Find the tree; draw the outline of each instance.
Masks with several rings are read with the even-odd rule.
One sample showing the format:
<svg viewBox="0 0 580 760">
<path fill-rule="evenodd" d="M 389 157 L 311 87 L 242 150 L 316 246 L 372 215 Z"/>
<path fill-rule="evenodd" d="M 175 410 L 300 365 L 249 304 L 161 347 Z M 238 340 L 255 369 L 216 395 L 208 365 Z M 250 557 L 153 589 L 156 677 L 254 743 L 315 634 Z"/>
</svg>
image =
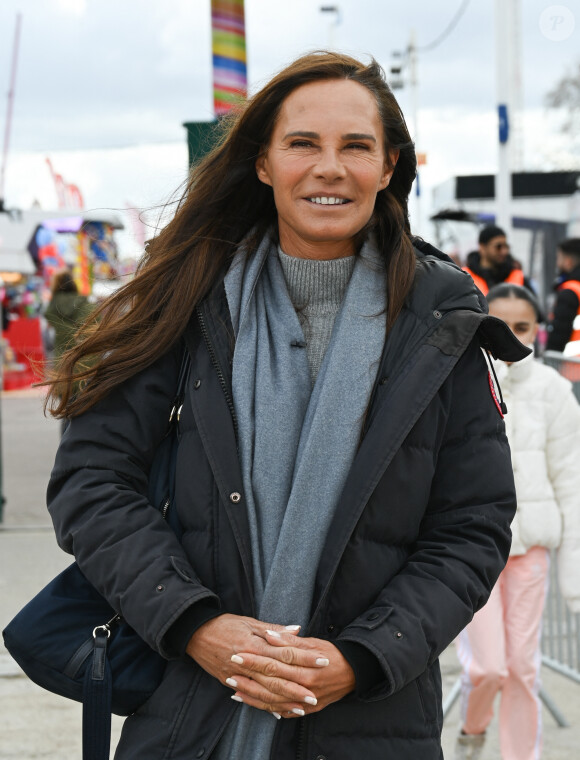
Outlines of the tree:
<svg viewBox="0 0 580 760">
<path fill-rule="evenodd" d="M 546 96 L 546 105 L 550 108 L 561 109 L 565 114 L 561 129 L 563 132 L 577 135 L 580 130 L 580 60 L 571 74 L 565 75 Z"/>
<path fill-rule="evenodd" d="M 569 170 L 580 167 L 580 60 L 573 69 L 559 80 L 552 90 L 548 92 L 545 98 L 545 103 L 554 118 L 559 134 L 554 135 L 550 142 L 549 146 L 544 146 L 543 152 L 545 161 L 555 168 L 563 170 Z"/>
</svg>

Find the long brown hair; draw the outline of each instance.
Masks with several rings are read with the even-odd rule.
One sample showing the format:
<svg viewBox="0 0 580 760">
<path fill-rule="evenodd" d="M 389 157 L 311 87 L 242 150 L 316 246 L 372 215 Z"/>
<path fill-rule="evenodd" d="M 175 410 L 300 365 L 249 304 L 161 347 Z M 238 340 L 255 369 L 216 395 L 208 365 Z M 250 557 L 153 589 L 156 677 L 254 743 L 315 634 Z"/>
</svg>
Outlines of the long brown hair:
<svg viewBox="0 0 580 760">
<path fill-rule="evenodd" d="M 377 194 L 374 213 L 369 225 L 387 262 L 387 330 L 393 325 L 413 284 L 415 259 L 411 242 L 407 200 L 416 172 L 416 155 L 406 124 L 397 102 L 387 84 L 382 69 L 373 58 L 368 65 L 346 55 L 322 51 L 302 56 L 280 72 L 223 124 L 222 137 L 211 153 L 194 169 L 172 220 L 156 237 L 149 241 L 135 277 L 98 308 L 78 334 L 77 344 L 65 355 L 49 381 L 47 404 L 55 417 L 74 416 L 87 410 L 119 384 L 151 364 L 179 340 L 195 308 L 224 273 L 241 241 L 253 230 L 247 251 L 252 252 L 267 229 L 275 225 L 277 218 L 272 189 L 258 180 L 255 163 L 260 153 L 268 144 L 284 99 L 299 86 L 319 80 L 350 79 L 364 85 L 375 97 L 384 131 L 384 147 L 387 157 L 398 151 L 398 159 L 389 186 Z M 79 380 L 83 389 L 74 393 Z"/>
</svg>

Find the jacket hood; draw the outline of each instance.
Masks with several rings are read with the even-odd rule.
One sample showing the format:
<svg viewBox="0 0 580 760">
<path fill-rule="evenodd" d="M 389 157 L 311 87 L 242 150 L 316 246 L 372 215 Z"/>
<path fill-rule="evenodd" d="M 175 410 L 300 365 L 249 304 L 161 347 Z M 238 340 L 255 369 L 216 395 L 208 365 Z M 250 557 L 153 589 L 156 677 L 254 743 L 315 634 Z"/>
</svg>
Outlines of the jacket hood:
<svg viewBox="0 0 580 760">
<path fill-rule="evenodd" d="M 503 321 L 488 315 L 488 306 L 485 297 L 475 285 L 470 275 L 465 272 L 446 255 L 421 239 L 414 239 L 414 244 L 417 257 L 417 273 L 414 287 L 411 293 L 409 307 L 414 311 L 424 311 L 426 317 L 431 314 L 432 304 L 437 304 L 437 312 L 444 316 L 454 311 L 454 329 L 448 331 L 443 340 L 433 342 L 446 352 L 453 353 L 451 343 L 459 340 L 466 332 L 477 333 L 482 348 L 490 352 L 494 358 L 499 358 L 505 361 L 516 362 L 530 354 L 531 350 L 519 341 Z"/>
<path fill-rule="evenodd" d="M 481 292 L 474 284 L 470 275 L 462 270 L 451 258 L 428 243 L 416 237 L 413 242 L 417 259 L 417 272 L 413 294 L 418 290 L 421 298 L 431 295 L 430 303 L 437 302 L 440 310 L 446 311 L 459 308 L 467 308 L 484 314 L 488 312 L 487 301 Z"/>
</svg>

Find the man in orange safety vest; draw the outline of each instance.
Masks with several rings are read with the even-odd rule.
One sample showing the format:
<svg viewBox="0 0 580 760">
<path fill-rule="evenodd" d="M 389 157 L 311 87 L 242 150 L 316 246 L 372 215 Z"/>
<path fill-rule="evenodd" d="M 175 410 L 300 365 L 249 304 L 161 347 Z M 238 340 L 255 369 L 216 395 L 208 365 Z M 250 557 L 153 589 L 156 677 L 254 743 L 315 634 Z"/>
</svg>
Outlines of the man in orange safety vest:
<svg viewBox="0 0 580 760">
<path fill-rule="evenodd" d="M 519 264 L 512 258 L 504 230 L 494 225 L 490 225 L 483 228 L 479 235 L 479 250 L 471 252 L 468 256 L 464 270 L 471 275 L 477 286 L 485 296 L 490 288 L 503 282 L 526 286 L 530 291 L 535 292 L 528 279 L 524 274 Z"/>
<path fill-rule="evenodd" d="M 553 313 L 548 325 L 548 332 L 547 349 L 562 352 L 572 356 L 580 356 L 580 238 L 570 238 L 561 242 L 558 247 L 556 262 L 559 274 L 555 282 L 556 300 L 554 304 Z"/>
</svg>

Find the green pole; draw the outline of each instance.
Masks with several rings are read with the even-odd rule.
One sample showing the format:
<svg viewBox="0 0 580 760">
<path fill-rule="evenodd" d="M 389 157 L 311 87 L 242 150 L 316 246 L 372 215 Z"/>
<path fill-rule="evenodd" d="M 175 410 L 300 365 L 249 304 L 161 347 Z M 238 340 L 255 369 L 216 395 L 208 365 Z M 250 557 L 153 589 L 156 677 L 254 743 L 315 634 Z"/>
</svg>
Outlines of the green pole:
<svg viewBox="0 0 580 760">
<path fill-rule="evenodd" d="M 216 143 L 217 135 L 217 120 L 213 120 L 208 122 L 186 122 L 182 125 L 187 129 L 187 134 L 189 158 L 189 167 L 191 167 L 209 153 Z"/>
</svg>

